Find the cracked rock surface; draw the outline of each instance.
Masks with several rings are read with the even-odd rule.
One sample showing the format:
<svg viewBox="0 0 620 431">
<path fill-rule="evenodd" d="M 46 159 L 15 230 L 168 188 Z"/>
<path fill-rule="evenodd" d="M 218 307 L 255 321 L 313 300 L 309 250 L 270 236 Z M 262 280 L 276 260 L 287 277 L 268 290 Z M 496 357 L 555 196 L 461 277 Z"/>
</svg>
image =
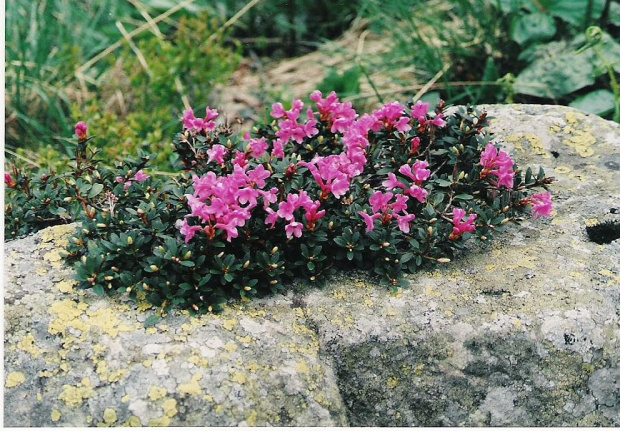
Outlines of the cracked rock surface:
<svg viewBox="0 0 620 431">
<path fill-rule="evenodd" d="M 521 166 L 542 167 L 557 180 L 551 188 L 556 208 L 553 220 L 528 220 L 507 230 L 486 247 L 474 247 L 458 259 L 431 272 L 423 271 L 409 277 L 409 287 L 395 293 L 377 285 L 362 273 L 342 273 L 322 289 L 295 286 L 286 294 L 228 306 L 222 314 L 193 317 L 176 310 L 147 329 L 143 321 L 155 312 L 148 304 L 134 303 L 121 296 L 106 299 L 74 288 L 71 269 L 64 266 L 59 253 L 74 229 L 72 225 L 49 228 L 31 236 L 5 244 L 4 422 L 6 426 L 287 426 L 620 426 L 620 239 L 600 246 L 587 238 L 585 227 L 597 220 L 612 220 L 620 210 L 620 126 L 594 116 L 558 106 L 488 105 L 492 130 Z"/>
</svg>

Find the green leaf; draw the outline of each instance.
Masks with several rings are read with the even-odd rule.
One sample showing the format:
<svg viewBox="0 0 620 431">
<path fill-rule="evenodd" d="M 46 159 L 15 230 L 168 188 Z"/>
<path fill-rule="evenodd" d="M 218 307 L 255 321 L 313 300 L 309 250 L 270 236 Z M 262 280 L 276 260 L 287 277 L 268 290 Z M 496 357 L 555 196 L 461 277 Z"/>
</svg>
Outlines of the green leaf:
<svg viewBox="0 0 620 431">
<path fill-rule="evenodd" d="M 143 324 L 145 328 L 148 328 L 153 326 L 159 321 L 160 317 L 156 314 L 150 316 L 146 319 L 145 320 Z"/>
<path fill-rule="evenodd" d="M 186 267 L 193 267 L 195 266 L 194 262 L 190 261 L 181 261 L 180 264 Z"/>
<path fill-rule="evenodd" d="M 590 18 L 591 21 L 596 20 L 601 17 L 605 4 L 605 0 L 543 0 L 539 0 L 541 6 L 551 15 L 559 18 L 572 25 L 580 28 L 584 27 L 587 17 L 588 7 L 589 7 L 588 3 L 592 1 L 592 6 Z"/>
<path fill-rule="evenodd" d="M 460 194 L 453 197 L 456 199 L 466 200 L 470 200 L 473 199 L 473 196 L 468 194 Z"/>
<path fill-rule="evenodd" d="M 307 262 L 307 267 L 309 271 L 314 271 L 315 269 L 315 264 L 312 262 Z"/>
<path fill-rule="evenodd" d="M 442 179 L 438 179 L 434 180 L 434 183 L 441 187 L 449 187 L 453 184 L 451 183 L 453 182 Z"/>
<path fill-rule="evenodd" d="M 102 285 L 96 284 L 92 289 L 94 292 L 95 293 L 100 296 L 105 296 L 105 291 Z"/>
<path fill-rule="evenodd" d="M 102 192 L 104 188 L 103 184 L 97 183 L 98 184 L 94 184 L 90 190 L 87 196 L 89 199 L 92 198 L 93 198 L 98 195 Z"/>
<path fill-rule="evenodd" d="M 596 90 L 579 97 L 569 104 L 571 107 L 590 113 L 598 115 L 604 115 L 610 112 L 614 109 L 614 94 L 608 90 L 603 89 L 599 90 Z"/>
<path fill-rule="evenodd" d="M 557 30 L 554 19 L 548 15 L 540 13 L 531 13 L 533 14 L 522 15 L 514 18 L 511 25 L 510 34 L 511 38 L 520 45 L 527 45 L 534 42 L 546 41 L 550 39 L 555 35 Z"/>
</svg>

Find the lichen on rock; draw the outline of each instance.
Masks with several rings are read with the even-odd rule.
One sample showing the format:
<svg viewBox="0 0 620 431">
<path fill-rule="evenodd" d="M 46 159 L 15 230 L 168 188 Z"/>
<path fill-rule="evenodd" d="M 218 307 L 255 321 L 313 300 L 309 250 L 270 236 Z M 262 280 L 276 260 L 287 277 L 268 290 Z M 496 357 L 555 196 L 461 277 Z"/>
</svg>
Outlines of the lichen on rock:
<svg viewBox="0 0 620 431">
<path fill-rule="evenodd" d="M 585 224 L 613 216 L 620 203 L 620 129 L 618 125 L 571 109 L 554 106 L 486 106 L 493 119 L 491 128 L 520 164 L 542 165 L 557 178 L 552 188 L 557 213 L 552 221 L 528 220 L 510 229 L 485 248 L 473 248 L 434 272 L 421 271 L 409 278 L 409 287 L 394 293 L 374 284 L 373 280 L 358 272 L 337 275 L 324 290 L 295 285 L 286 293 L 248 302 L 230 303 L 222 314 L 192 317 L 177 309 L 147 329 L 143 322 L 157 310 L 143 302 L 135 304 L 123 296 L 101 297 L 73 288 L 72 273 L 57 256 L 76 226 L 57 226 L 5 245 L 5 425 L 14 426 L 482 426 L 620 426 L 620 316 L 620 240 L 600 245 L 588 240 Z"/>
</svg>

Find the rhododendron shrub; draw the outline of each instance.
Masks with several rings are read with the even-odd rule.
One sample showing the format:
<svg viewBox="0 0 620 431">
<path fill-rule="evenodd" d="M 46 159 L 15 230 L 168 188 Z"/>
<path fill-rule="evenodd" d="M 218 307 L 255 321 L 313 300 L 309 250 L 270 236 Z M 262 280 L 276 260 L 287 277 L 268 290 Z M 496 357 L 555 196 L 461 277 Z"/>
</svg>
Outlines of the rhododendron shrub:
<svg viewBox="0 0 620 431">
<path fill-rule="evenodd" d="M 239 137 L 232 136 L 216 110 L 207 108 L 204 117 L 189 109 L 182 115 L 182 131 L 172 141 L 184 171 L 174 178 L 153 178 L 145 165 L 124 168 L 123 174 L 108 172 L 101 194 L 107 198 L 81 220 L 82 225 L 68 247 L 69 258 L 76 263 L 77 278 L 83 288 L 93 288 L 100 293 L 122 291 L 167 309 L 175 305 L 195 312 L 218 311 L 227 299 L 281 291 L 295 278 L 321 284 L 338 269 L 359 268 L 369 270 L 391 286 L 405 285 L 402 274 L 416 272 L 420 267 L 449 262 L 469 238 L 487 242 L 510 222 L 518 222 L 529 207 L 536 217 L 552 215 L 552 202 L 549 192 L 531 194 L 531 189 L 547 187 L 551 182 L 541 168 L 537 175 L 519 169 L 515 162 L 486 131 L 487 115 L 469 106 L 447 111 L 443 103 L 433 109 L 427 104 L 391 102 L 370 113 L 358 114 L 349 102 L 341 102 L 335 93 L 312 92 L 309 105 L 297 99 L 289 105 L 274 103 L 270 112 L 273 121 Z"/>
</svg>

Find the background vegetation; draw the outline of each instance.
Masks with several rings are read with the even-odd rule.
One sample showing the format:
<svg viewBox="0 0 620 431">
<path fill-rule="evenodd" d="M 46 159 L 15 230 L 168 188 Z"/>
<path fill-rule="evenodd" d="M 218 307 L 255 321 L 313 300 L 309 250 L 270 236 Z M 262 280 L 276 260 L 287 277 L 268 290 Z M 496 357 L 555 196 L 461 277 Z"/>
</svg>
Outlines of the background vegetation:
<svg viewBox="0 0 620 431">
<path fill-rule="evenodd" d="M 566 104 L 620 121 L 620 92 L 615 75 L 620 71 L 620 3 L 608 0 L 431 0 L 420 2 L 408 0 L 305 1 L 299 0 L 95 0 L 87 2 L 10 0 L 6 5 L 6 130 L 5 153 L 7 160 L 31 169 L 63 169 L 74 150 L 69 140 L 77 120 L 86 120 L 95 136 L 94 145 L 102 148 L 104 162 L 135 155 L 139 149 L 157 154 L 156 166 L 164 172 L 179 169 L 170 147 L 170 137 L 178 128 L 182 110 L 190 105 L 198 111 L 217 104 L 216 85 L 227 83 L 243 58 L 253 61 L 260 57 L 264 65 L 286 57 L 303 55 L 345 32 L 355 22 L 368 21 L 372 33 L 383 39 L 385 50 L 350 69 L 330 69 L 319 87 L 324 92 L 335 89 L 358 106 L 373 100 L 419 98 L 430 100 L 441 98 L 452 104 L 517 102 Z M 387 75 L 396 89 L 385 95 L 380 92 L 362 93 L 360 81 L 371 81 L 377 72 Z M 602 31 L 584 35 L 589 26 L 598 26 Z"/>
</svg>

